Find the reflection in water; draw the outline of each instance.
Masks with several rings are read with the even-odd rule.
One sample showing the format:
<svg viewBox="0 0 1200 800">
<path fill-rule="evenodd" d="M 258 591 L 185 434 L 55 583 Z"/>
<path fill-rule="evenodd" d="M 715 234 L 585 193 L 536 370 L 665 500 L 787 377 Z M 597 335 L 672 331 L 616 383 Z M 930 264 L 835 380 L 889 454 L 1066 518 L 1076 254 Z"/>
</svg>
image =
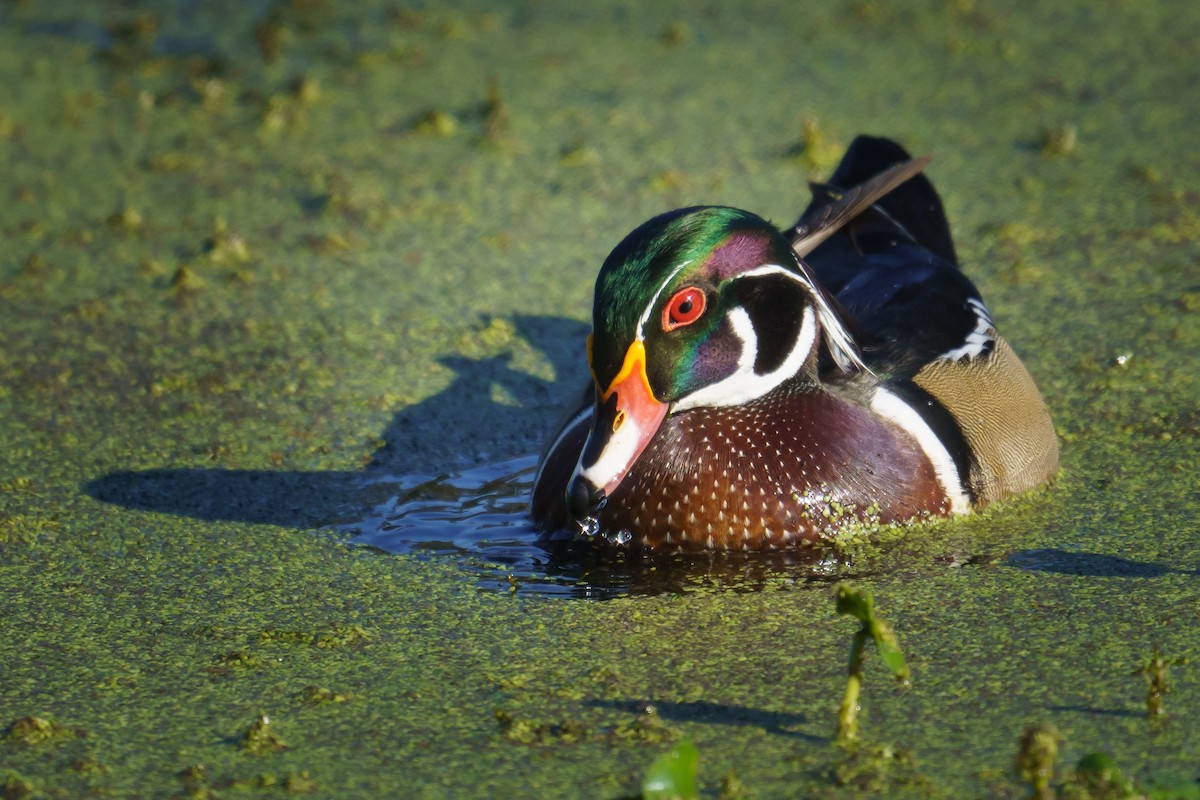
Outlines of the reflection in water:
<svg viewBox="0 0 1200 800">
<path fill-rule="evenodd" d="M 351 541 L 389 553 L 452 557 L 482 588 L 601 599 L 625 595 L 692 591 L 714 587 L 743 591 L 811 584 L 820 585 L 852 577 L 848 563 L 827 552 L 811 550 L 782 553 L 727 553 L 672 555 L 614 552 L 586 543 L 540 542 L 526 513 L 537 460 L 527 457 L 448 474 L 389 476 L 375 472 L 363 481 L 363 518 L 339 522 L 334 529 L 353 535 Z"/>
</svg>

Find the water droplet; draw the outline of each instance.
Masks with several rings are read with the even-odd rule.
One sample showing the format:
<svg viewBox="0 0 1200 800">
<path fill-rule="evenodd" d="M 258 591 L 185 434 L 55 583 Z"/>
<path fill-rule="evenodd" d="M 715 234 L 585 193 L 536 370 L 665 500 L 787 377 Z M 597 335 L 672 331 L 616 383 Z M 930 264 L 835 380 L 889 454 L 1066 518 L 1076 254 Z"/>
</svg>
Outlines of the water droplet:
<svg viewBox="0 0 1200 800">
<path fill-rule="evenodd" d="M 598 520 L 593 517 L 587 517 L 577 522 L 581 535 L 588 538 L 596 537 L 600 530 L 600 526 Z"/>
<path fill-rule="evenodd" d="M 631 532 L 627 530 L 620 530 L 608 538 L 618 544 L 623 545 L 632 540 L 633 536 Z"/>
</svg>

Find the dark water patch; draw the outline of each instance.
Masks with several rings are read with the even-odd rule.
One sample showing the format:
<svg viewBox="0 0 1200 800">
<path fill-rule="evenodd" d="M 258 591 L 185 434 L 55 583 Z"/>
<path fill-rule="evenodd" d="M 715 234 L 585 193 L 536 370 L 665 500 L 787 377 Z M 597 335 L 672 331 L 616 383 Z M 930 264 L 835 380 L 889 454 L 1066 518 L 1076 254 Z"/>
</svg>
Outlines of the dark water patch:
<svg viewBox="0 0 1200 800">
<path fill-rule="evenodd" d="M 649 595 L 713 590 L 752 591 L 825 584 L 862 575 L 853 572 L 848 560 L 826 551 L 812 550 L 772 553 L 659 554 L 609 550 L 587 542 L 543 542 L 527 517 L 528 503 L 537 459 L 526 457 L 449 473 L 373 477 L 365 482 L 360 505 L 370 506 L 365 516 L 340 522 L 334 529 L 350 535 L 353 542 L 392 554 L 453 557 L 481 588 L 543 595 L 602 599 L 630 595 Z"/>
</svg>

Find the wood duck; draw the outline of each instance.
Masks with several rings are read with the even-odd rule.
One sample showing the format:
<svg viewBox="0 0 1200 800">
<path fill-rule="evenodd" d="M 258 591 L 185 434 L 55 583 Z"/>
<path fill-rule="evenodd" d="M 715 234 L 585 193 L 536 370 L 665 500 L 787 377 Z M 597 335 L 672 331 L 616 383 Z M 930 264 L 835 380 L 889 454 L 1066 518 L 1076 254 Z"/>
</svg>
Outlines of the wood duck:
<svg viewBox="0 0 1200 800">
<path fill-rule="evenodd" d="M 680 550 L 775 550 L 834 538 L 849 524 L 891 523 L 966 512 L 1047 482 L 1058 470 L 1057 440 L 1048 412 L 1029 373 L 996 328 L 975 286 L 961 273 L 940 198 L 921 172 L 928 158 L 914 160 L 891 140 L 863 136 L 855 139 L 827 185 L 812 184 L 813 200 L 795 225 L 783 233 L 758 216 L 729 207 L 688 207 L 652 218 L 627 236 L 606 259 L 596 281 L 592 333 L 586 344 L 592 380 L 544 451 L 532 495 L 531 517 L 547 539 L 580 537 L 629 548 Z"/>
</svg>

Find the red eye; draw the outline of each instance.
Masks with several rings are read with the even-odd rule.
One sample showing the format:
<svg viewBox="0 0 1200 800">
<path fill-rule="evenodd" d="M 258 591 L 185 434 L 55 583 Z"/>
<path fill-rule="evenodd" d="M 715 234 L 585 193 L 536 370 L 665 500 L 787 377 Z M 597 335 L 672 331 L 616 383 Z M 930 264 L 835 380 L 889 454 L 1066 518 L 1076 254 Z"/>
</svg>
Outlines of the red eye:
<svg viewBox="0 0 1200 800">
<path fill-rule="evenodd" d="M 694 322 L 703 314 L 706 304 L 706 295 L 702 290 L 696 287 L 688 287 L 679 291 L 672 296 L 666 305 L 663 312 L 662 326 L 664 331 L 670 331 L 676 328 L 688 325 Z"/>
</svg>

